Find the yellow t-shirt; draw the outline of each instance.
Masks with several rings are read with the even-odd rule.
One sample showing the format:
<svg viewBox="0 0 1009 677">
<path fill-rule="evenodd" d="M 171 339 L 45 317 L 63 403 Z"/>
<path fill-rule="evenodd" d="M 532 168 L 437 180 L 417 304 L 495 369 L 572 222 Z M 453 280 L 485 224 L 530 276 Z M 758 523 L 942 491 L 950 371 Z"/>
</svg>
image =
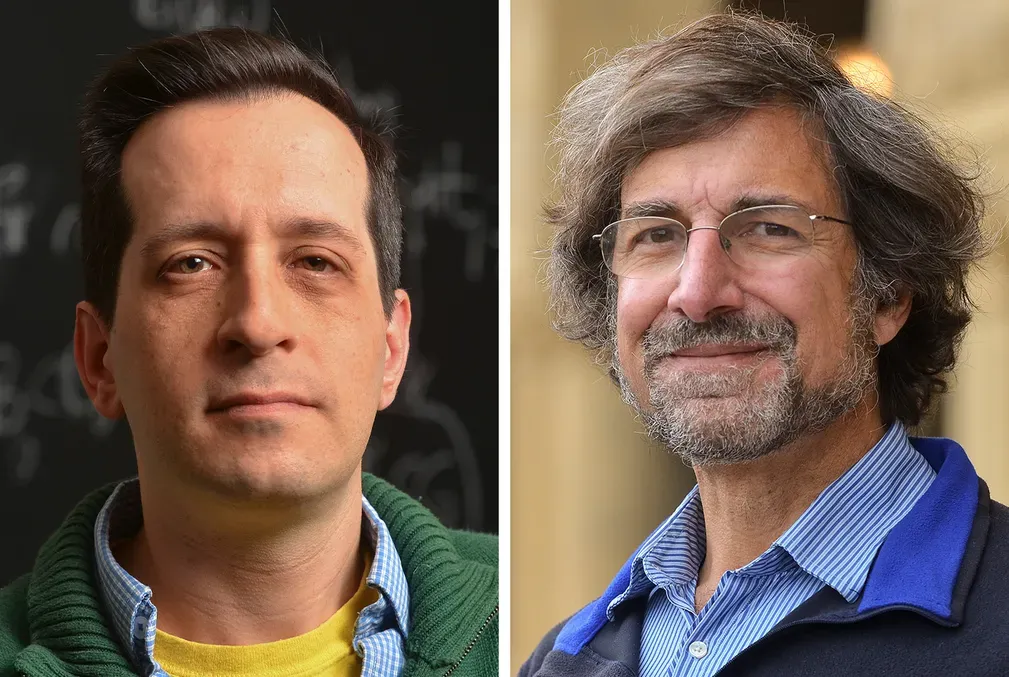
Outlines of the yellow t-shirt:
<svg viewBox="0 0 1009 677">
<path fill-rule="evenodd" d="M 356 622 L 361 611 L 376 600 L 379 593 L 366 585 L 370 562 L 370 556 L 365 560 L 365 574 L 356 594 L 321 626 L 303 635 L 273 642 L 243 646 L 200 644 L 156 630 L 154 657 L 171 677 L 330 677 L 359 676 L 361 672 L 361 659 L 353 649 L 353 639 Z"/>
</svg>

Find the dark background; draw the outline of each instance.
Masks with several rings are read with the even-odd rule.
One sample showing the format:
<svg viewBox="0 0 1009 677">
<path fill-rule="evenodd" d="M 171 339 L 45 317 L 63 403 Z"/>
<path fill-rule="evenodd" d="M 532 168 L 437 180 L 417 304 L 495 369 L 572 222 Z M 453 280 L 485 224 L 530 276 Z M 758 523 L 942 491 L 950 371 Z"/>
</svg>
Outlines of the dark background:
<svg viewBox="0 0 1009 677">
<path fill-rule="evenodd" d="M 732 7 L 758 11 L 771 18 L 790 21 L 805 25 L 812 32 L 821 36 L 831 36 L 835 44 L 862 40 L 865 30 L 866 0 L 734 0 L 728 4 Z"/>
<path fill-rule="evenodd" d="M 0 13 L 4 34 L 0 47 L 0 339 L 0 586 L 31 567 L 38 547 L 87 491 L 136 473 L 129 430 L 124 422 L 113 424 L 96 415 L 80 385 L 71 353 L 75 303 L 83 296 L 77 222 L 79 196 L 75 125 L 79 102 L 86 85 L 105 64 L 132 45 L 213 25 L 241 25 L 287 35 L 300 45 L 323 53 L 361 106 L 392 111 L 398 131 L 406 234 L 403 285 L 413 297 L 412 355 L 395 405 L 379 416 L 364 466 L 422 500 L 448 525 L 497 532 L 497 156 L 497 3 L 460 0 L 376 2 L 313 2 L 289 0 L 121 0 L 117 2 L 3 2 Z"/>
</svg>

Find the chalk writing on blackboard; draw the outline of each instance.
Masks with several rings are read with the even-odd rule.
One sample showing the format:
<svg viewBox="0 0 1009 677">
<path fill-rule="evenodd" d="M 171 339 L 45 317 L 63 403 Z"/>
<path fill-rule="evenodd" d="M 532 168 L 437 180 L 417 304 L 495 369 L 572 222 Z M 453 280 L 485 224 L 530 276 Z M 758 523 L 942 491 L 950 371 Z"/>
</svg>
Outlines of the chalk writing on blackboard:
<svg viewBox="0 0 1009 677">
<path fill-rule="evenodd" d="M 0 343 L 0 438 L 12 438 L 21 433 L 27 423 L 30 405 L 30 399 L 27 394 L 21 391 L 18 386 L 18 379 L 21 368 L 21 360 L 20 353 L 14 345 L 7 343 Z"/>
<path fill-rule="evenodd" d="M 433 448 L 422 448 L 414 442 L 413 448 L 398 449 L 392 459 L 388 458 L 388 443 L 381 439 L 372 439 L 365 467 L 380 468 L 383 476 L 421 498 L 447 523 L 478 529 L 483 526 L 484 490 L 477 453 L 463 418 L 450 404 L 431 395 L 431 385 L 438 373 L 438 366 L 419 350 L 411 354 L 407 372 L 391 412 L 421 425 L 426 432 L 432 427 L 438 434 L 423 436 L 434 441 Z M 405 178 L 402 185 L 406 246 L 404 254 L 404 281 L 408 283 L 415 314 L 412 329 L 414 345 L 424 323 L 425 297 L 423 263 L 427 251 L 428 233 L 432 228 L 449 228 L 465 237 L 465 260 L 457 262 L 459 270 L 445 270 L 452 280 L 461 277 L 471 283 L 479 283 L 485 277 L 487 256 L 497 245 L 492 207 L 496 187 L 485 185 L 478 174 L 464 171 L 462 145 L 456 140 L 443 141 L 438 156 L 426 158 L 416 176 Z M 496 364 L 496 355 L 489 366 Z M 447 483 L 454 491 L 444 488 Z"/>
<path fill-rule="evenodd" d="M 465 256 L 463 268 L 467 281 L 476 283 L 483 280 L 488 252 L 497 248 L 496 229 L 491 227 L 492 219 L 489 215 L 494 206 L 491 202 L 496 194 L 496 187 L 484 188 L 480 175 L 463 171 L 463 145 L 456 141 L 447 141 L 442 144 L 440 159 L 425 161 L 417 178 L 407 182 L 405 219 L 406 229 L 409 234 L 407 255 L 422 258 L 427 245 L 425 217 L 443 220 L 456 230 L 464 233 L 466 238 Z"/>
<path fill-rule="evenodd" d="M 35 476 L 41 464 L 42 455 L 40 443 L 35 437 L 28 434 L 22 434 L 0 447 L 3 454 L 9 480 L 14 486 L 23 486 L 29 484 Z"/>
<path fill-rule="evenodd" d="M 80 421 L 86 423 L 88 432 L 96 438 L 108 437 L 118 423 L 98 414 L 81 386 L 73 356 L 72 344 L 55 353 L 43 357 L 25 377 L 20 350 L 12 343 L 0 342 L 0 443 L 8 456 L 15 458 L 15 462 L 8 461 L 9 475 L 16 484 L 25 484 L 30 482 L 37 468 L 40 455 L 39 443 L 28 431 L 29 424 L 35 416 L 50 420 Z"/>
<path fill-rule="evenodd" d="M 28 255 L 29 239 L 29 231 L 33 224 L 33 218 L 36 213 L 36 206 L 26 198 L 26 189 L 31 176 L 31 171 L 27 165 L 15 161 L 0 165 L 0 259 Z M 79 204 L 75 202 L 63 205 L 52 226 L 50 233 L 50 250 L 53 255 L 79 254 L 79 231 L 80 213 Z"/>
<path fill-rule="evenodd" d="M 26 389 L 30 399 L 31 412 L 46 418 L 86 422 L 92 435 L 102 437 L 109 435 L 116 426 L 116 421 L 105 418 L 97 412 L 83 388 L 74 359 L 72 343 L 59 352 L 49 355 L 38 362 L 27 380 Z"/>
<path fill-rule="evenodd" d="M 24 432 L 30 413 L 30 396 L 19 389 L 17 381 L 21 366 L 21 359 L 16 347 L 7 343 L 0 343 L 0 449 L 3 453 L 3 459 L 7 477 L 12 484 L 20 486 L 29 483 L 35 475 L 40 463 L 40 446 L 37 439 Z"/>
<path fill-rule="evenodd" d="M 74 254 L 79 254 L 80 207 L 78 203 L 71 203 L 64 206 L 59 213 L 53 225 L 50 235 L 50 248 L 53 255 Z"/>
<path fill-rule="evenodd" d="M 30 173 L 26 165 L 16 162 L 0 165 L 0 258 L 18 256 L 26 251 L 28 244 L 28 230 L 35 207 L 24 198 L 22 194 L 29 180 Z"/>
<path fill-rule="evenodd" d="M 133 0 L 130 8 L 133 18 L 139 25 L 148 30 L 162 32 L 191 32 L 206 28 L 222 26 L 235 26 L 248 28 L 263 32 L 267 31 L 270 25 L 272 8 L 269 0 Z"/>
</svg>

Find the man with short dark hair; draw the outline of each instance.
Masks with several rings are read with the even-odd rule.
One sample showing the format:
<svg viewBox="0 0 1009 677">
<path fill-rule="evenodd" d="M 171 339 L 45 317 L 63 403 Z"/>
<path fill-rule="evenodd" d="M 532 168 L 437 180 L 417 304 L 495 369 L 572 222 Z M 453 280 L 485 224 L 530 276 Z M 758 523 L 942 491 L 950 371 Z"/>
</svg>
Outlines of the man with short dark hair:
<svg viewBox="0 0 1009 677">
<path fill-rule="evenodd" d="M 628 48 L 573 89 L 559 111 L 558 201 L 548 210 L 555 232 L 549 273 L 558 330 L 597 353 L 652 437 L 693 467 L 698 483 L 672 515 L 641 544 L 600 597 L 550 632 L 520 671 L 523 677 L 629 675 L 1009 675 L 1009 579 L 1009 512 L 991 500 L 961 447 L 951 440 L 910 438 L 906 428 L 919 423 L 948 371 L 972 314 L 966 274 L 988 249 L 980 225 L 984 204 L 970 177 L 949 160 L 923 124 L 896 103 L 855 89 L 814 39 L 794 26 L 753 15 L 728 13 L 707 17 L 666 38 Z"/>
<path fill-rule="evenodd" d="M 162 40 L 131 51 L 100 76 L 87 91 L 81 125 L 83 176 L 82 223 L 86 299 L 77 306 L 74 355 L 83 385 L 100 414 L 129 421 L 137 456 L 139 478 L 97 491 L 84 499 L 40 551 L 34 570 L 0 592 L 0 675 L 487 675 L 497 673 L 497 544 L 493 537 L 445 529 L 425 508 L 381 480 L 362 474 L 362 459 L 376 413 L 392 402 L 407 362 L 410 300 L 398 286 L 402 230 L 394 151 L 384 132 L 362 118 L 327 66 L 283 40 L 237 29 L 216 29 Z"/>
</svg>

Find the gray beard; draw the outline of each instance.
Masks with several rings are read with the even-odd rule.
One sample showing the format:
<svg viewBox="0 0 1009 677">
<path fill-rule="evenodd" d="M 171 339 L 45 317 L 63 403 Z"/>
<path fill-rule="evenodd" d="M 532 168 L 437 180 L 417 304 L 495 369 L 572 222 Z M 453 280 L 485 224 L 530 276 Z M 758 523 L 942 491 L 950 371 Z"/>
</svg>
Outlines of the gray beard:
<svg viewBox="0 0 1009 677">
<path fill-rule="evenodd" d="M 804 436 L 821 431 L 856 407 L 875 383 L 875 364 L 872 343 L 872 313 L 865 302 L 854 302 L 849 318 L 850 341 L 846 353 L 827 382 L 812 388 L 803 379 L 797 353 L 797 329 L 785 317 L 751 318 L 736 314 L 718 316 L 700 325 L 686 319 L 649 328 L 642 340 L 644 380 L 648 390 L 648 407 L 640 406 L 615 355 L 614 364 L 623 399 L 638 412 L 649 436 L 680 456 L 690 467 L 748 462 L 774 452 Z M 751 366 L 710 372 L 671 371 L 661 374 L 662 360 L 673 352 L 705 343 L 757 343 L 770 346 L 764 359 Z M 777 361 L 777 372 L 762 385 L 755 382 L 756 373 L 770 361 Z"/>
</svg>

